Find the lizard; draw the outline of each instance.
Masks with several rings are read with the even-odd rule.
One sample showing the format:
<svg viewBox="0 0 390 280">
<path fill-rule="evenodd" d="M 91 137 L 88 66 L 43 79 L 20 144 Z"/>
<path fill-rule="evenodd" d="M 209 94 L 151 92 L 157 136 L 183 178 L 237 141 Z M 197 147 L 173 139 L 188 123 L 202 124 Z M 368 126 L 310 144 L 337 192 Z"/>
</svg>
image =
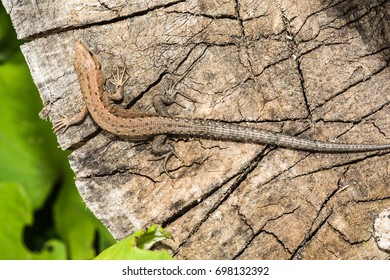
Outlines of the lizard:
<svg viewBox="0 0 390 280">
<path fill-rule="evenodd" d="M 105 79 L 101 66 L 96 56 L 82 42 L 76 42 L 74 50 L 74 66 L 79 79 L 81 91 L 85 102 L 79 112 L 70 118 L 65 117 L 54 122 L 53 128 L 55 132 L 64 131 L 70 126 L 81 123 L 89 113 L 95 123 L 101 128 L 117 136 L 132 140 L 142 140 L 155 137 L 152 143 L 152 151 L 165 157 L 163 167 L 165 172 L 169 177 L 174 178 L 167 170 L 166 166 L 169 158 L 173 155 L 182 161 L 172 145 L 165 143 L 167 135 L 188 136 L 238 142 L 248 142 L 272 145 L 292 149 L 309 151 L 313 152 L 342 153 L 364 152 L 390 149 L 390 144 L 349 144 L 325 142 L 298 137 L 233 123 L 227 123 L 215 120 L 177 117 L 168 115 L 166 106 L 177 103 L 176 98 L 177 93 L 173 87 L 169 88 L 165 95 L 156 95 L 153 100 L 154 107 L 157 113 L 145 112 L 133 112 L 112 102 L 123 99 L 124 86 L 129 77 L 125 77 L 125 68 L 121 75 L 117 67 L 117 74 L 113 75 L 116 92 L 109 92 L 104 89 Z"/>
</svg>

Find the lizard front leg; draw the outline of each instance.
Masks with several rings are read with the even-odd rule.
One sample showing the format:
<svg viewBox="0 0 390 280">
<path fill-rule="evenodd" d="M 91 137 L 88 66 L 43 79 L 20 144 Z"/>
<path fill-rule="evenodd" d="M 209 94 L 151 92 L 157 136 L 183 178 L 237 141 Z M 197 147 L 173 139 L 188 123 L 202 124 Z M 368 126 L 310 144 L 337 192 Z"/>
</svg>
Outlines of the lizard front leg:
<svg viewBox="0 0 390 280">
<path fill-rule="evenodd" d="M 69 118 L 64 116 L 60 119 L 55 121 L 53 124 L 53 129 L 56 133 L 60 131 L 63 133 L 70 126 L 80 123 L 85 119 L 88 114 L 88 110 L 86 104 L 84 103 L 80 109 L 80 111 L 76 114 Z"/>
<path fill-rule="evenodd" d="M 62 133 L 66 131 L 68 127 L 81 123 L 85 119 L 88 114 L 88 110 L 87 106 L 84 102 L 79 112 L 71 117 L 64 116 L 60 119 L 55 121 L 53 124 L 53 129 L 55 133 L 60 132 Z M 112 74 L 114 80 L 113 84 L 114 84 L 116 88 L 115 92 L 111 92 L 105 91 L 109 99 L 117 101 L 123 99 L 123 89 L 125 84 L 129 78 L 129 76 L 126 77 L 126 68 L 122 69 L 124 70 L 120 74 L 119 67 L 117 67 L 117 75 Z"/>
</svg>

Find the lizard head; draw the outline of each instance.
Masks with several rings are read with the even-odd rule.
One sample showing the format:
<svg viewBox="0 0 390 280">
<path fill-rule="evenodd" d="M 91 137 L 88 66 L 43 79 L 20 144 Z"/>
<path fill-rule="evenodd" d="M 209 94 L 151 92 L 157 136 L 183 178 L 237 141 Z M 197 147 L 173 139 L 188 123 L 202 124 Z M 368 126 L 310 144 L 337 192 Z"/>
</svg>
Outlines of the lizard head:
<svg viewBox="0 0 390 280">
<path fill-rule="evenodd" d="M 76 42 L 74 52 L 74 63 L 76 71 L 79 74 L 84 72 L 88 72 L 94 70 L 99 70 L 101 67 L 95 55 L 90 51 L 88 49 L 84 44 L 80 42 Z"/>
</svg>

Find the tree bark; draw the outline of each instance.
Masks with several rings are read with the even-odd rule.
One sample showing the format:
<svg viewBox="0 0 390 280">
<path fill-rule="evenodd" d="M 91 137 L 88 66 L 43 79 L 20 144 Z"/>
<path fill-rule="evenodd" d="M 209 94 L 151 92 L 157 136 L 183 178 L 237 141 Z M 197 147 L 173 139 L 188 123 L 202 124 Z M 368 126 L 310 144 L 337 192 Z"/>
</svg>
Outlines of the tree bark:
<svg viewBox="0 0 390 280">
<path fill-rule="evenodd" d="M 3 0 L 20 38 L 31 38 L 22 48 L 44 103 L 43 115 L 53 120 L 75 114 L 83 103 L 77 77 L 72 64 L 74 43 L 81 40 L 97 55 L 107 76 L 119 66 L 126 66 L 130 75 L 122 105 L 133 110 L 153 111 L 152 98 L 177 81 L 177 89 L 192 98 L 195 102 L 178 96 L 187 109 L 174 105 L 169 108 L 170 114 L 185 117 L 223 120 L 323 141 L 350 143 L 385 143 L 390 141 L 390 71 L 389 64 L 390 42 L 390 1 L 352 1 L 310 0 L 249 1 L 243 0 L 145 1 L 19 1 L 13 7 L 11 1 Z M 379 213 L 390 207 L 389 174 L 390 155 L 388 151 L 368 153 L 338 154 L 312 153 L 245 143 L 177 137 L 170 139 L 184 163 L 171 158 L 167 167 L 177 179 L 171 179 L 162 171 L 162 163 L 152 155 L 150 141 L 135 142 L 121 139 L 101 130 L 89 119 L 57 136 L 62 149 L 74 149 L 69 159 L 76 176 L 76 185 L 86 204 L 118 240 L 124 238 L 139 228 L 156 223 L 163 225 L 175 238 L 164 243 L 178 259 L 389 259 L 390 253 L 377 245 L 374 232 L 374 222 Z"/>
</svg>

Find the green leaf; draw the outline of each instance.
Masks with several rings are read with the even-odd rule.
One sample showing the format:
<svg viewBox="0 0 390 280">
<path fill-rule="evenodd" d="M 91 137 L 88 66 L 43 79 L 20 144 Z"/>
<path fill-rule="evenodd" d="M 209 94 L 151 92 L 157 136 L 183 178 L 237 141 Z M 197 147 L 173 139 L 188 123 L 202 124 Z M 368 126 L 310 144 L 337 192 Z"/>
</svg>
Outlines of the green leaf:
<svg viewBox="0 0 390 280">
<path fill-rule="evenodd" d="M 31 255 L 31 259 L 36 260 L 61 260 L 66 259 L 67 254 L 66 245 L 62 242 L 58 240 L 52 239 L 47 241 L 46 241 L 41 252 L 39 253 L 34 253 Z"/>
<path fill-rule="evenodd" d="M 47 245 L 42 252 L 37 253 L 29 251 L 24 244 L 23 239 L 24 226 L 32 224 L 33 215 L 31 202 L 28 195 L 20 184 L 11 182 L 0 182 L 0 220 L 2 224 L 0 234 L 0 259 L 62 259 L 66 258 L 66 254 L 65 245 L 59 241 L 53 240 L 47 243 Z"/>
<path fill-rule="evenodd" d="M 31 79 L 30 74 L 20 51 L 14 57 L 5 64 L 0 65 L 0 177 L 0 181 L 12 181 L 19 182 L 26 190 L 31 200 L 34 209 L 40 208 L 50 192 L 52 187 L 55 183 L 62 172 L 64 160 L 60 150 L 56 146 L 56 141 L 53 134 L 49 128 L 49 124 L 39 119 L 38 113 L 42 106 L 38 93 Z"/>
<path fill-rule="evenodd" d="M 95 250 L 101 251 L 116 242 L 107 230 L 85 206 L 74 185 L 73 174 L 70 170 L 65 153 L 58 149 L 56 140 L 49 123 L 39 119 L 38 113 L 42 108 L 42 104 L 35 86 L 31 78 L 28 68 L 18 47 L 18 43 L 9 18 L 0 2 L 0 152 L 0 181 L 11 181 L 18 182 L 19 188 L 23 188 L 30 205 L 29 214 L 32 221 L 32 211 L 36 211 L 37 219 L 34 225 L 25 232 L 26 243 L 35 248 L 43 248 L 40 253 L 31 252 L 26 248 L 21 237 L 20 229 L 9 230 L 8 223 L 3 223 L 0 227 L 0 233 L 5 229 L 8 234 L 0 234 L 0 243 L 6 245 L 20 247 L 15 250 L 5 250 L 17 259 L 63 259 L 69 257 L 73 259 L 90 259 L 96 255 Z M 53 239 L 58 236 L 66 242 L 66 247 L 63 242 Z M 19 242 L 8 243 L 13 238 Z M 25 225 L 32 223 L 26 221 Z M 68 255 L 65 250 L 70 250 Z M 2 256 L 0 251 L 0 260 Z"/>
<path fill-rule="evenodd" d="M 171 260 L 173 259 L 170 255 L 166 250 L 156 251 L 147 250 L 141 248 L 151 246 L 157 242 L 171 237 L 172 236 L 158 225 L 154 225 L 146 230 L 141 229 L 130 236 L 120 241 L 114 245 L 110 247 L 104 251 L 95 258 L 97 260 Z"/>
<path fill-rule="evenodd" d="M 33 219 L 31 203 L 29 197 L 21 186 L 15 183 L 0 183 L 0 218 L 2 225 L 1 224 L 0 239 L 0 259 L 25 259 L 27 256 L 27 251 L 23 243 L 23 239 L 22 233 L 25 225 L 31 224 Z"/>
<path fill-rule="evenodd" d="M 16 35 L 12 27 L 11 21 L 0 1 L 0 64 L 7 60 L 10 57 L 18 50 L 19 44 L 18 39 L 17 41 Z"/>
<path fill-rule="evenodd" d="M 164 229 L 158 225 L 154 225 L 150 227 L 141 235 L 142 236 L 136 237 L 136 246 L 141 249 L 145 249 L 145 250 L 149 249 L 156 243 L 163 240 L 172 238 L 171 234 L 169 233 Z"/>
</svg>

